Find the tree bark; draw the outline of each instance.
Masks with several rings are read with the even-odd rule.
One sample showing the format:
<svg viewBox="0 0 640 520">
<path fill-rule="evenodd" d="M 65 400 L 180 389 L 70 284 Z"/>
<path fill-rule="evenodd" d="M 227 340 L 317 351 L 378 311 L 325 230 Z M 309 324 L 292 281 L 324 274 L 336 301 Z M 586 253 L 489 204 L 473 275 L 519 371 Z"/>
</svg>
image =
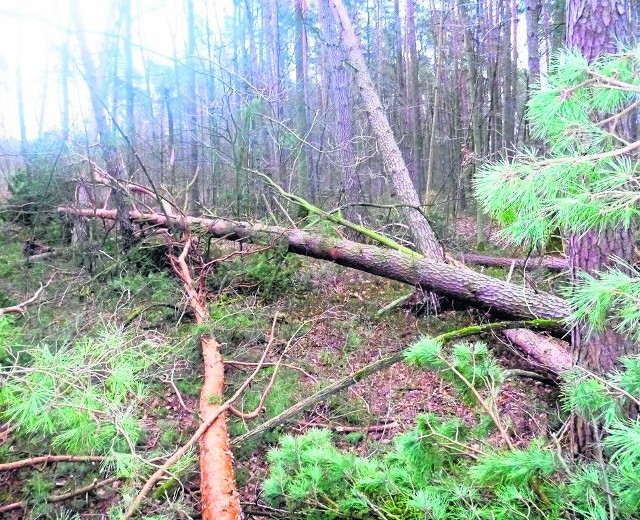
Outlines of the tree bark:
<svg viewBox="0 0 640 520">
<path fill-rule="evenodd" d="M 419 61 L 417 48 L 415 14 L 415 0 L 406 0 L 406 31 L 407 67 L 407 105 L 406 110 L 411 146 L 409 157 L 409 171 L 417 186 L 418 193 L 423 193 L 425 189 L 425 180 L 422 174 L 422 152 L 423 142 L 422 119 L 419 78 Z"/>
<path fill-rule="evenodd" d="M 567 45 L 580 51 L 589 62 L 604 54 L 616 52 L 630 37 L 630 17 L 631 3 L 627 0 L 569 0 L 567 4 Z M 570 236 L 568 243 L 569 261 L 573 281 L 578 282 L 581 271 L 595 276 L 612 266 L 619 266 L 619 259 L 628 265 L 633 265 L 635 261 L 636 232 L 633 225 L 627 229 L 622 225 L 603 229 L 594 229 L 587 232 Z M 588 334 L 585 322 L 577 323 L 572 332 L 572 350 L 574 363 L 590 371 L 601 375 L 610 373 L 619 367 L 620 357 L 638 352 L 638 344 L 615 331 L 616 320 L 610 320 L 604 331 Z M 589 455 L 598 441 L 599 433 L 593 424 L 576 416 L 572 423 L 572 445 L 575 451 Z M 624 135 L 626 139 L 633 140 L 633 135 Z"/>
<path fill-rule="evenodd" d="M 463 29 L 465 50 L 467 67 L 467 87 L 470 95 L 471 109 L 470 119 L 473 148 L 473 156 L 469 162 L 468 166 L 471 170 L 471 177 L 475 176 L 477 162 L 481 160 L 483 156 L 482 123 L 482 97 L 479 83 L 478 64 L 478 53 L 474 46 L 474 42 L 471 27 L 471 21 L 465 6 L 461 5 L 458 7 L 460 17 L 463 23 Z M 480 246 L 484 244 L 486 240 L 485 225 L 485 217 L 480 204 L 476 204 L 476 245 Z"/>
<path fill-rule="evenodd" d="M 550 294 L 498 280 L 466 268 L 423 257 L 413 256 L 395 251 L 342 239 L 338 239 L 302 230 L 227 220 L 192 217 L 170 216 L 171 223 L 167 221 L 167 217 L 156 213 L 144 214 L 132 210 L 129 215 L 132 222 L 168 228 L 172 225 L 176 228 L 184 230 L 191 228 L 214 237 L 257 243 L 282 243 L 290 252 L 329 261 L 422 288 L 506 316 L 529 319 L 534 318 L 562 319 L 568 317 L 570 310 L 565 301 Z M 67 214 L 108 219 L 115 219 L 116 210 L 77 209 L 68 207 L 60 207 L 59 212 Z"/>
<path fill-rule="evenodd" d="M 349 76 L 344 62 L 344 58 L 334 17 L 332 15 L 329 0 L 318 0 L 318 15 L 326 50 L 329 73 L 328 88 L 334 111 L 334 128 L 335 144 L 338 149 L 339 161 L 342 172 L 342 189 L 346 207 L 343 213 L 346 218 L 354 222 L 358 222 L 357 213 L 354 204 L 358 202 L 359 195 L 356 166 L 356 160 L 353 142 L 353 111 L 350 97 Z"/>
<path fill-rule="evenodd" d="M 467 262 L 486 266 L 503 267 L 525 267 L 529 269 L 533 269 L 541 267 L 551 270 L 561 271 L 568 267 L 568 261 L 564 258 L 551 256 L 524 258 L 518 258 L 500 257 L 475 254 L 463 253 L 458 256 L 462 262 Z"/>
<path fill-rule="evenodd" d="M 541 0 L 527 0 L 526 5 L 527 44 L 528 60 L 528 85 L 536 83 L 539 79 L 540 73 L 540 57 L 539 34 L 539 23 L 541 11 Z"/>
<path fill-rule="evenodd" d="M 438 132 L 438 122 L 440 99 L 443 65 L 443 58 L 444 44 L 443 40 L 444 30 L 444 21 L 445 15 L 444 6 L 441 6 L 438 25 L 436 31 L 435 22 L 433 27 L 434 37 L 437 42 L 435 65 L 435 79 L 432 110 L 433 110 L 431 123 L 426 176 L 426 186 L 424 200 L 426 205 L 431 205 L 434 201 L 432 200 L 433 178 L 433 173 L 436 148 L 436 135 Z M 431 1 L 432 17 L 434 17 L 436 12 L 434 0 Z"/>
<path fill-rule="evenodd" d="M 204 333 L 201 338 L 201 343 L 204 365 L 204 379 L 199 401 L 199 408 L 202 424 L 218 414 L 217 418 L 200 438 L 201 502 L 203 520 L 237 520 L 240 516 L 240 502 L 233 469 L 233 456 L 230 450 L 225 413 L 219 413 L 224 399 L 224 363 L 220 350 L 220 346 L 214 337 Z M 192 248 L 193 240 L 189 235 L 179 259 L 169 256 L 175 273 L 183 283 L 189 307 L 194 311 L 196 324 L 204 325 L 208 316 L 202 291 L 195 289 L 186 259 Z"/>
<path fill-rule="evenodd" d="M 348 61 L 355 71 L 355 79 L 361 94 L 362 101 L 378 145 L 380 155 L 398 197 L 404 205 L 402 210 L 404 219 L 409 226 L 418 251 L 435 259 L 444 260 L 444 252 L 442 247 L 421 210 L 419 197 L 411 180 L 410 175 L 394 136 L 369 72 L 356 34 L 342 0 L 331 0 L 335 15 L 342 28 L 342 42 L 348 57 Z"/>
<path fill-rule="evenodd" d="M 307 100 L 307 56 L 308 50 L 306 29 L 304 23 L 304 19 L 306 7 L 306 0 L 295 0 L 294 18 L 295 36 L 295 60 L 296 82 L 295 99 L 296 129 L 300 142 L 300 151 L 298 163 L 298 168 L 300 175 L 301 192 L 313 202 L 317 200 L 318 185 L 317 180 L 312 172 L 309 147 L 307 143 L 308 135 Z"/>
<path fill-rule="evenodd" d="M 201 196 L 199 186 L 199 143 L 197 99 L 196 70 L 197 62 L 196 57 L 194 5 L 192 0 L 187 0 L 186 4 L 187 12 L 187 40 L 186 57 L 187 91 L 185 106 L 188 132 L 188 142 L 187 181 L 190 185 L 188 196 L 188 206 L 190 214 L 200 214 L 199 204 Z"/>
</svg>

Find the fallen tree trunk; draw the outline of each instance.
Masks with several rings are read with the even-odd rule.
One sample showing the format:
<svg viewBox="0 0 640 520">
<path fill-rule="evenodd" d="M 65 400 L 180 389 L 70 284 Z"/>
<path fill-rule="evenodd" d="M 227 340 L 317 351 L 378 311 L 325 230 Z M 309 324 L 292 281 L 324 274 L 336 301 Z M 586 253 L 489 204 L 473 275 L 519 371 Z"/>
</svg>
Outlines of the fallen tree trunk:
<svg viewBox="0 0 640 520">
<path fill-rule="evenodd" d="M 220 351 L 220 346 L 214 337 L 205 333 L 200 338 L 204 363 L 204 378 L 199 401 L 199 409 L 202 423 L 206 423 L 210 417 L 218 417 L 203 434 L 200 440 L 199 456 L 201 473 L 201 503 L 203 520 L 235 520 L 240 517 L 240 505 L 233 468 L 233 458 L 229 445 L 225 413 L 220 411 L 224 395 L 224 364 Z M 203 293 L 195 289 L 186 260 L 192 246 L 192 238 L 187 238 L 183 251 L 179 258 L 169 257 L 174 271 L 182 280 L 188 299 L 188 303 L 194 312 L 196 324 L 204 324 L 208 316 L 203 299 Z"/>
<path fill-rule="evenodd" d="M 531 269 L 542 267 L 547 269 L 560 271 L 566 269 L 568 265 L 567 259 L 559 257 L 549 256 L 524 258 L 513 258 L 492 256 L 475 254 L 464 253 L 459 255 L 460 260 L 464 263 L 470 263 L 487 266 L 504 267 L 508 268 L 512 266 L 521 268 L 525 267 Z"/>
<path fill-rule="evenodd" d="M 326 236 L 298 229 L 293 229 L 220 219 L 174 216 L 167 217 L 156 213 L 143 214 L 137 211 L 129 211 L 131 221 L 163 228 L 173 227 L 177 229 L 188 230 L 216 237 L 258 243 L 282 243 L 291 252 L 329 261 L 376 275 L 421 287 L 448 297 L 510 317 L 527 319 L 544 318 L 566 318 L 571 313 L 568 304 L 562 299 L 548 293 L 498 280 L 466 268 L 365 244 Z M 59 211 L 66 214 L 115 220 L 117 211 L 102 209 L 78 209 L 70 207 L 60 207 Z"/>
<path fill-rule="evenodd" d="M 564 342 L 560 344 L 554 339 L 523 328 L 524 329 L 507 329 L 503 330 L 503 335 L 519 348 L 520 351 L 525 352 L 538 363 L 545 367 L 554 367 L 553 372 L 558 373 L 572 367 L 572 359 L 568 343 Z"/>
</svg>

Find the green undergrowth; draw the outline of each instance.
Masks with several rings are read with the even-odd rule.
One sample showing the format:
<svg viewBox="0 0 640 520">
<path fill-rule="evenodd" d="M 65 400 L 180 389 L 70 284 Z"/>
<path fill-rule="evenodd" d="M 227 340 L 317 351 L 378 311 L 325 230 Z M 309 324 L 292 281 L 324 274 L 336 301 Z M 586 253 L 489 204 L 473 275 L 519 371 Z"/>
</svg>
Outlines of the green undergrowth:
<svg viewBox="0 0 640 520">
<path fill-rule="evenodd" d="M 140 403 L 148 394 L 148 383 L 158 375 L 159 369 L 175 353 L 172 348 L 114 327 L 107 327 L 66 345 L 54 346 L 45 344 L 17 346 L 5 350 L 4 356 L 13 362 L 2 370 L 3 385 L 0 391 L 0 415 L 15 426 L 15 438 L 31 444 L 48 443 L 53 453 L 87 453 L 104 454 L 135 451 L 135 447 L 142 436 Z"/>
<path fill-rule="evenodd" d="M 300 399 L 301 390 L 299 373 L 286 367 L 281 367 L 267 398 L 264 403 L 264 409 L 258 418 L 249 420 L 231 416 L 228 421 L 228 428 L 230 436 L 238 436 L 254 428 L 263 422 L 281 413 Z M 272 376 L 274 368 L 268 367 L 261 370 L 250 387 L 235 404 L 236 408 L 244 413 L 253 412 L 258 406 L 265 388 Z M 226 391 L 230 396 L 239 384 L 246 378 L 246 372 L 235 372 Z M 278 432 L 270 432 L 266 438 L 267 442 L 274 442 L 278 436 Z"/>
<path fill-rule="evenodd" d="M 218 291 L 231 287 L 243 293 L 258 295 L 262 301 L 268 303 L 276 300 L 285 293 L 289 294 L 298 290 L 304 290 L 308 285 L 309 280 L 302 272 L 302 265 L 303 261 L 300 256 L 287 252 L 286 248 L 274 247 L 247 255 L 229 259 L 218 265 L 214 275 L 208 281 L 211 287 Z"/>
<path fill-rule="evenodd" d="M 623 410 L 628 401 L 624 392 L 637 392 L 640 382 L 640 359 L 626 359 L 624 370 L 606 381 L 581 373 L 569 373 L 564 377 L 563 402 L 566 410 L 605 424 L 604 453 L 600 463 L 565 458 L 556 441 L 541 437 L 531 439 L 526 445 L 510 446 L 500 432 L 505 430 L 505 420 L 498 407 L 498 400 L 505 376 L 483 343 L 458 343 L 449 348 L 434 340 L 425 337 L 407 352 L 407 362 L 435 372 L 454 388 L 475 413 L 473 420 L 439 416 L 434 413 L 419 415 L 413 428 L 396 436 L 392 446 L 383 449 L 379 446 L 366 457 L 338 447 L 328 430 L 312 430 L 301 436 L 284 435 L 268 455 L 270 472 L 263 485 L 264 495 L 271 505 L 300 513 L 309 519 L 365 518 L 408 519 L 538 519 L 587 518 L 595 520 L 639 518 L 640 504 L 640 422 L 626 418 Z"/>
</svg>

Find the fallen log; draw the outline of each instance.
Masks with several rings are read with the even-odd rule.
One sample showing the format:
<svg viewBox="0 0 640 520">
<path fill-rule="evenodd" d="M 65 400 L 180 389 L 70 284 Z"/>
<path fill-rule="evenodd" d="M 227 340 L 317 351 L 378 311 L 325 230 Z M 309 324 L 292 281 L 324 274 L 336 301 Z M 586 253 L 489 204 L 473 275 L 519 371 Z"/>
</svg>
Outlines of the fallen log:
<svg viewBox="0 0 640 520">
<path fill-rule="evenodd" d="M 503 335 L 523 352 L 527 353 L 529 356 L 544 367 L 554 367 L 556 373 L 571 368 L 572 364 L 572 359 L 568 343 L 562 341 L 566 346 L 559 344 L 559 341 L 544 335 L 536 333 L 528 329 L 508 329 L 503 331 Z"/>
<path fill-rule="evenodd" d="M 555 256 L 541 256 L 526 258 L 515 258 L 492 256 L 467 253 L 459 254 L 460 261 L 464 263 L 470 263 L 493 267 L 504 267 L 508 268 L 512 266 L 520 268 L 525 268 L 532 269 L 542 267 L 551 270 L 562 271 L 568 267 L 567 259 Z"/>
<path fill-rule="evenodd" d="M 137 211 L 129 211 L 129 217 L 131 221 L 163 228 L 173 227 L 177 229 L 188 230 L 220 238 L 258 243 L 281 243 L 291 252 L 329 261 L 422 288 L 505 316 L 528 319 L 543 318 L 566 318 L 571 313 L 568 304 L 562 299 L 548 293 L 502 281 L 463 267 L 348 240 L 330 237 L 308 231 L 214 218 L 203 218 L 184 216 L 166 216 L 156 213 L 143 214 Z M 116 210 L 96 209 L 80 209 L 60 206 L 59 211 L 66 214 L 116 220 Z"/>
<path fill-rule="evenodd" d="M 199 409 L 202 423 L 206 423 L 210 417 L 218 417 L 203 434 L 200 440 L 201 498 L 202 516 L 203 520 L 235 520 L 240 517 L 240 506 L 233 467 L 233 458 L 229 445 L 225 413 L 221 409 L 224 393 L 224 364 L 220 350 L 220 346 L 214 337 L 204 333 L 200 338 L 204 363 L 204 378 L 199 401 Z M 189 304 L 195 315 L 195 320 L 198 325 L 205 323 L 208 316 L 202 291 L 196 290 L 186 262 L 186 257 L 191 249 L 193 241 L 191 237 L 186 239 L 183 251 L 179 258 L 169 257 L 174 271 L 182 280 Z"/>
</svg>

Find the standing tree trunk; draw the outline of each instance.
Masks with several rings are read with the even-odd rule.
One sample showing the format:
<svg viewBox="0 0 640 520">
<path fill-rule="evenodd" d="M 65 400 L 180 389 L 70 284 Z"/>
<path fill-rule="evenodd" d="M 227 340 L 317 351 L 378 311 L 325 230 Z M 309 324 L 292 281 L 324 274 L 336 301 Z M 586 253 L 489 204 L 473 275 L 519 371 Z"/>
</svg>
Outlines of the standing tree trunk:
<svg viewBox="0 0 640 520">
<path fill-rule="evenodd" d="M 116 145 L 117 137 L 109 128 L 106 111 L 106 93 L 104 87 L 104 79 L 100 81 L 87 44 L 83 30 L 78 5 L 78 0 L 74 0 L 71 4 L 71 11 L 79 46 L 85 79 L 89 88 L 90 98 L 100 142 L 104 162 L 109 176 L 117 182 L 123 181 L 125 177 L 123 165 Z M 115 189 L 112 194 L 114 203 L 118 213 L 118 223 L 120 231 L 122 249 L 126 250 L 132 245 L 134 238 L 133 228 L 127 214 L 129 207 L 127 196 L 123 190 Z"/>
<path fill-rule="evenodd" d="M 121 15 L 123 19 L 124 29 L 124 36 L 123 40 L 124 52 L 124 60 L 125 76 L 124 80 L 125 94 L 125 107 L 126 131 L 130 146 L 127 152 L 127 172 L 128 180 L 133 181 L 136 168 L 136 161 L 134 153 L 135 147 L 135 128 L 134 105 L 135 100 L 133 78 L 132 28 L 131 2 L 128 0 L 121 0 L 120 5 Z"/>
<path fill-rule="evenodd" d="M 334 119 L 334 132 L 335 144 L 338 149 L 339 162 L 342 172 L 341 182 L 345 208 L 343 214 L 349 220 L 356 222 L 358 213 L 354 206 L 359 197 L 356 167 L 356 159 L 352 140 L 353 136 L 353 112 L 350 97 L 349 75 L 345 65 L 339 37 L 334 17 L 331 12 L 329 0 L 318 0 L 318 15 L 326 48 L 327 63 L 329 71 L 328 82 L 329 95 L 333 105 Z"/>
<path fill-rule="evenodd" d="M 301 192 L 308 196 L 312 202 L 316 202 L 318 189 L 316 177 L 311 174 L 311 168 L 309 148 L 306 142 L 308 138 L 307 97 L 306 93 L 307 79 L 307 55 L 308 51 L 306 30 L 304 24 L 304 19 L 306 8 L 306 0 L 295 0 L 295 60 L 296 82 L 295 110 L 296 114 L 296 128 L 300 142 L 299 170 L 300 174 Z"/>
<path fill-rule="evenodd" d="M 422 171 L 422 154 L 423 138 L 421 118 L 421 104 L 419 86 L 419 65 L 416 38 L 415 9 L 415 0 L 406 0 L 406 36 L 407 62 L 407 118 L 411 147 L 408 160 L 410 176 L 416 182 L 418 193 L 425 193 L 425 181 Z"/>
<path fill-rule="evenodd" d="M 188 134 L 188 142 L 187 179 L 189 183 L 188 203 L 188 209 L 191 214 L 199 214 L 200 193 L 199 184 L 199 149 L 198 142 L 199 138 L 198 125 L 197 100 L 196 77 L 196 65 L 195 24 L 193 0 L 187 0 L 186 4 L 187 12 L 187 80 L 186 111 Z"/>
<path fill-rule="evenodd" d="M 540 57 L 539 34 L 539 23 L 541 11 L 541 0 L 527 0 L 526 5 L 527 44 L 528 60 L 528 84 L 530 85 L 539 81 L 540 71 Z"/>
<path fill-rule="evenodd" d="M 439 21 L 437 31 L 434 23 L 434 36 L 436 36 L 437 56 L 435 64 L 435 79 L 433 99 L 432 116 L 428 156 L 424 202 L 428 206 L 432 204 L 433 173 L 436 147 L 436 135 L 438 132 L 438 121 L 443 64 L 443 47 L 444 23 L 445 13 L 442 5 L 439 14 Z M 431 0 L 432 17 L 436 15 L 435 2 Z"/>
<path fill-rule="evenodd" d="M 23 87 L 21 63 L 19 59 L 16 70 L 17 96 L 17 104 L 19 124 L 20 134 L 20 153 L 24 163 L 26 179 L 30 183 L 32 179 L 30 162 L 30 158 L 27 150 L 28 144 L 28 139 L 26 129 L 26 125 L 24 107 Z"/>
<path fill-rule="evenodd" d="M 478 69 L 478 52 L 474 47 L 474 43 L 471 28 L 471 21 L 465 6 L 459 6 L 459 15 L 463 25 L 465 50 L 467 69 L 467 88 L 470 96 L 471 108 L 470 120 L 473 151 L 472 157 L 467 166 L 471 171 L 470 177 L 475 176 L 477 161 L 481 160 L 483 153 L 481 109 L 481 99 Z M 485 217 L 480 204 L 476 204 L 476 246 L 482 246 L 486 240 L 485 227 Z"/>
<path fill-rule="evenodd" d="M 627 0 L 567 0 L 567 45 L 580 51 L 587 60 L 591 61 L 604 54 L 616 52 L 621 44 L 630 40 L 630 12 L 631 2 Z M 578 281 L 580 272 L 585 272 L 595 276 L 614 264 L 619 266 L 618 258 L 628 265 L 634 265 L 636 236 L 633 224 L 628 229 L 621 225 L 600 230 L 596 229 L 569 237 L 569 261 L 573 282 Z M 604 331 L 587 334 L 586 323 L 577 323 L 572 332 L 572 353 L 576 364 L 596 374 L 607 374 L 619 367 L 620 356 L 638 353 L 638 345 L 615 331 L 615 322 L 610 321 Z M 572 444 L 575 451 L 590 455 L 599 436 L 596 426 L 576 416 L 572 423 Z M 628 131 L 624 137 L 633 141 L 632 131 Z M 629 129 L 629 119 L 625 126 Z"/>
<path fill-rule="evenodd" d="M 431 258 L 444 260 L 444 252 L 442 247 L 420 208 L 420 201 L 399 148 L 397 144 L 368 69 L 357 37 L 342 0 L 331 0 L 335 15 L 342 28 L 342 43 L 346 51 L 350 65 L 355 69 L 355 77 L 370 124 L 376 139 L 383 163 L 391 179 L 398 198 L 403 204 L 402 213 L 409 226 L 418 250 Z"/>
</svg>

